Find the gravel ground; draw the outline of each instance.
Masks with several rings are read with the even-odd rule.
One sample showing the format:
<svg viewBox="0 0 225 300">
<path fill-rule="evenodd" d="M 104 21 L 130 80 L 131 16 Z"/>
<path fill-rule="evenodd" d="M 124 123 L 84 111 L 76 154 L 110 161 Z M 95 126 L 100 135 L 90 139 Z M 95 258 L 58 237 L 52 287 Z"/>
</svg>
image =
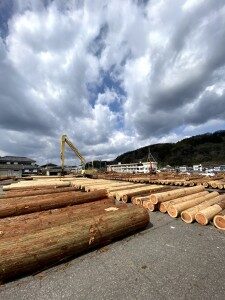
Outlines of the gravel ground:
<svg viewBox="0 0 225 300">
<path fill-rule="evenodd" d="M 197 224 L 188 225 L 179 220 L 175 220 L 166 215 L 157 212 L 151 214 L 151 226 L 144 231 L 111 244 L 98 250 L 93 251 L 60 265 L 33 276 L 28 277 L 0 286 L 0 299 L 42 299 L 132 299 L 225 299 L 225 234 L 210 226 L 203 227 Z"/>
</svg>

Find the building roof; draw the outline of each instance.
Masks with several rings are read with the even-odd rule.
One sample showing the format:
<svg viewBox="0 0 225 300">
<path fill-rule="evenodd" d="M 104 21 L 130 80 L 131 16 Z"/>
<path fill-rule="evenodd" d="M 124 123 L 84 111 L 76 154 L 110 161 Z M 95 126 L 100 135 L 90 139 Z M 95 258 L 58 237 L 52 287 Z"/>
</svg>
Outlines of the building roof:
<svg viewBox="0 0 225 300">
<path fill-rule="evenodd" d="M 21 162 L 25 163 L 26 162 L 35 163 L 36 161 L 32 159 L 26 157 L 12 156 L 3 156 L 5 157 L 0 157 L 0 162 Z"/>
<path fill-rule="evenodd" d="M 48 163 L 44 165 L 39 166 L 41 167 L 39 168 L 53 167 L 57 167 L 57 165 L 52 163 Z"/>
<path fill-rule="evenodd" d="M 28 169 L 30 170 L 37 169 L 37 166 L 36 165 L 32 166 L 33 165 L 28 165 L 12 164 L 8 164 L 10 165 L 4 164 L 0 164 L 0 170 L 21 170 Z"/>
</svg>

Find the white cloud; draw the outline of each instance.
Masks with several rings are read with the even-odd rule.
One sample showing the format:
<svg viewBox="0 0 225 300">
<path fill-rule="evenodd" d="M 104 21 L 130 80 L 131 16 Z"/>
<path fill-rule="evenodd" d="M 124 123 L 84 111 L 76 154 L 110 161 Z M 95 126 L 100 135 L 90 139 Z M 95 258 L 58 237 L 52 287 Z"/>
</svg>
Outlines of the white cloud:
<svg viewBox="0 0 225 300">
<path fill-rule="evenodd" d="M 52 160 L 56 162 L 59 157 L 59 138 L 61 133 L 66 133 L 88 159 L 99 158 L 114 158 L 117 154 L 151 143 L 175 141 L 190 134 L 217 129 L 224 126 L 225 96 L 224 82 L 225 68 L 225 55 L 223 50 L 225 41 L 225 1 L 176 1 L 154 0 L 140 5 L 138 1 L 93 1 L 75 2 L 49 1 L 46 5 L 39 1 L 28 0 L 24 1 L 15 0 L 12 15 L 8 21 L 8 31 L 0 41 L 0 130 L 3 137 L 0 142 L 0 153 L 26 155 L 37 158 L 39 162 Z"/>
</svg>

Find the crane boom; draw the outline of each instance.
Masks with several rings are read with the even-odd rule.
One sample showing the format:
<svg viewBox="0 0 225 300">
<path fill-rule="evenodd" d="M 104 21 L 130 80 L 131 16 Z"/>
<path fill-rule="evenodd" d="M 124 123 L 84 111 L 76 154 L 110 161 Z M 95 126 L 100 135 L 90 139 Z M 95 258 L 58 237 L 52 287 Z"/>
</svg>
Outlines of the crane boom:
<svg viewBox="0 0 225 300">
<path fill-rule="evenodd" d="M 60 150 L 61 163 L 62 173 L 64 173 L 64 169 L 65 153 L 65 143 L 71 148 L 80 160 L 83 167 L 85 166 L 86 162 L 85 158 L 81 155 L 79 151 L 73 144 L 65 134 L 61 136 L 61 152 Z"/>
</svg>

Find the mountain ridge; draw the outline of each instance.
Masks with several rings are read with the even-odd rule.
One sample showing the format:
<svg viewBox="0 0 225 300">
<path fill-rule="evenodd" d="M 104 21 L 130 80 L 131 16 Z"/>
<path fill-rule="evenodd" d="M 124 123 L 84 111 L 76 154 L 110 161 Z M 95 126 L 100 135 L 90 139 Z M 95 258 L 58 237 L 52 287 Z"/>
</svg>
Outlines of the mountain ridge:
<svg viewBox="0 0 225 300">
<path fill-rule="evenodd" d="M 184 165 L 202 164 L 205 166 L 225 164 L 225 130 L 220 130 L 212 133 L 207 133 L 186 138 L 177 142 L 173 143 L 160 143 L 146 146 L 130 151 L 124 153 L 116 157 L 113 162 L 116 163 L 120 162 L 123 163 L 129 163 L 133 162 L 146 161 L 148 157 L 149 146 L 151 153 L 158 163 L 158 166 L 162 166 L 169 165 L 173 166 Z"/>
</svg>

